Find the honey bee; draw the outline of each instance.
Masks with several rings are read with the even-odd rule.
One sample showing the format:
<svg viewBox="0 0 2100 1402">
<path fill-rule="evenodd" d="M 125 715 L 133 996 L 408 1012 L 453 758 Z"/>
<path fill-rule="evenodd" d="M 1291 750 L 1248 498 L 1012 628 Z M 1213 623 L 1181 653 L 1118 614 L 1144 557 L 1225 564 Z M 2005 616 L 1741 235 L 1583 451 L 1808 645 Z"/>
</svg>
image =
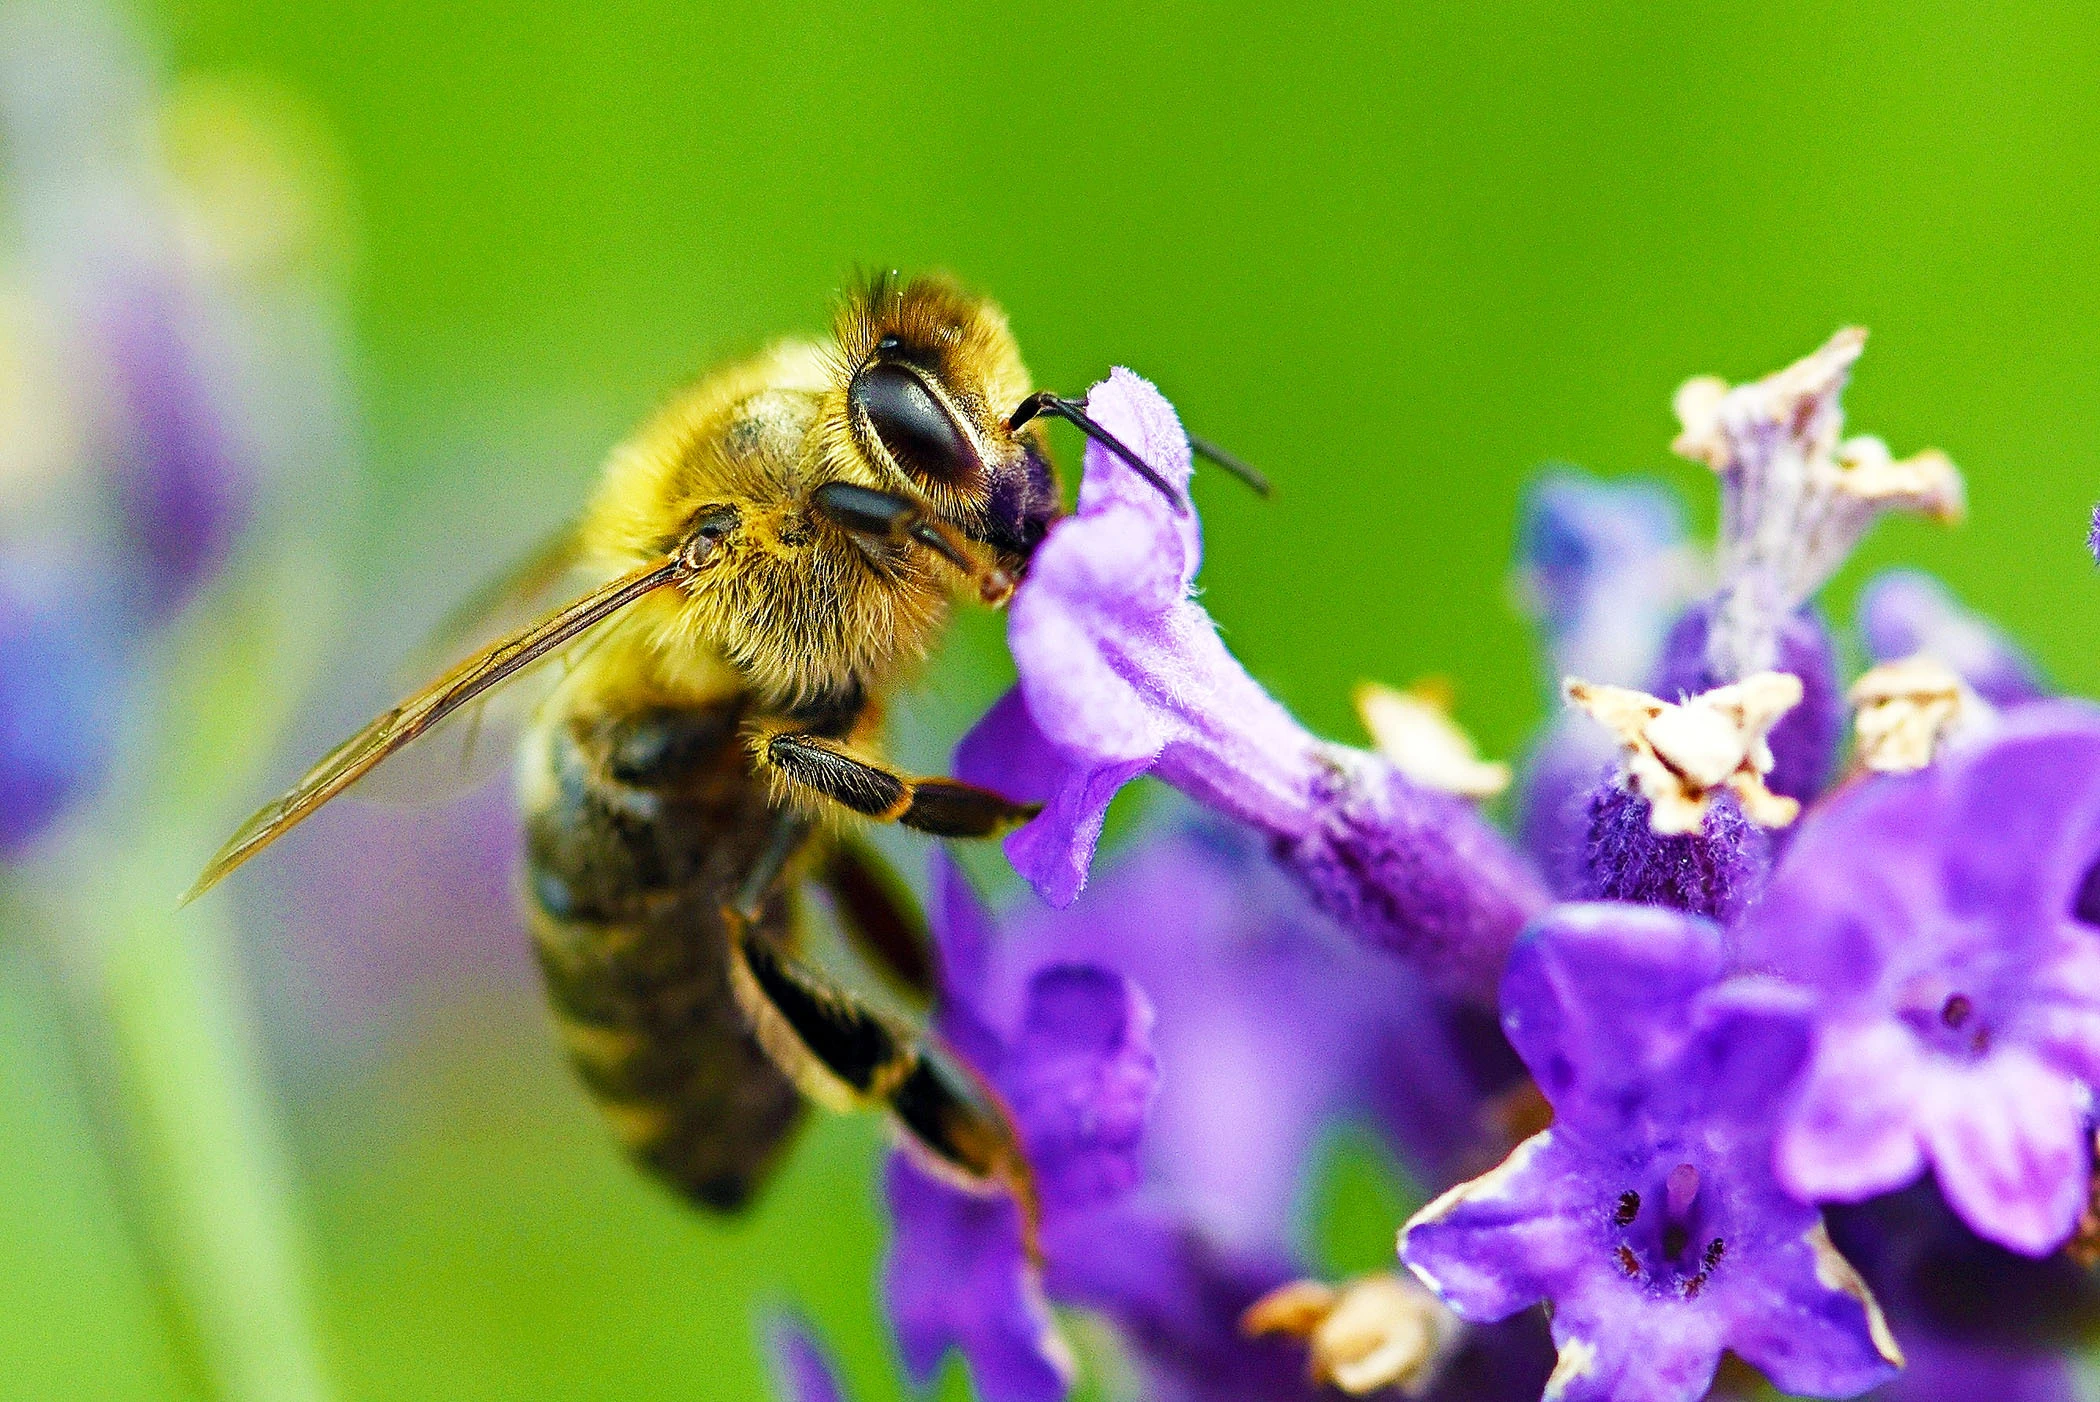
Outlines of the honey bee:
<svg viewBox="0 0 2100 1402">
<path fill-rule="evenodd" d="M 1031 1206 L 1032 1192 L 1007 1116 L 987 1088 L 896 1019 L 854 996 L 804 958 L 792 898 L 804 881 L 827 888 L 844 932 L 911 988 L 929 991 L 932 965 L 917 912 L 855 833 L 853 819 L 895 823 L 941 838 L 990 838 L 1031 817 L 1037 808 L 949 778 L 903 775 L 880 758 L 881 700 L 931 648 L 961 587 L 1001 605 L 1063 507 L 1042 421 L 1061 416 L 1129 462 L 1179 506 L 1174 488 L 1069 400 L 1034 390 L 1001 309 L 941 278 L 880 279 L 847 293 L 827 341 L 789 340 L 701 377 L 613 452 L 584 513 L 499 594 L 522 600 L 578 569 L 598 582 L 585 594 L 461 662 L 329 753 L 290 791 L 252 816 L 210 862 L 186 899 L 193 899 L 409 742 L 525 671 L 559 658 L 558 681 L 525 730 L 518 762 L 532 936 L 558 1026 L 574 1066 L 629 1154 L 694 1202 L 726 1212 L 744 1206 L 780 1159 L 809 1098 L 832 1108 L 880 1106 L 935 1167 Z M 1206 443 L 1198 449 L 1265 490 L 1257 474 Z"/>
</svg>

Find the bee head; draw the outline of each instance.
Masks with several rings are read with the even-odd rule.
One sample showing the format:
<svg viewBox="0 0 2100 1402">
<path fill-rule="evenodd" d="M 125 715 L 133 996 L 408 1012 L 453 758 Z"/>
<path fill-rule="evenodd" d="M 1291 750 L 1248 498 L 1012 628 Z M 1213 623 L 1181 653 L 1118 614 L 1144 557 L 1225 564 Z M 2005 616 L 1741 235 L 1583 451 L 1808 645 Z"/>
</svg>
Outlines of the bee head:
<svg viewBox="0 0 2100 1402">
<path fill-rule="evenodd" d="M 900 283 L 883 276 L 853 294 L 842 311 L 837 337 L 841 362 L 843 441 L 886 487 L 907 489 L 941 518 L 1017 562 L 1025 560 L 1060 510 L 1056 478 L 1038 425 L 1009 428 L 1008 417 L 1030 390 L 1030 380 L 1004 315 L 996 305 L 935 277 Z"/>
</svg>

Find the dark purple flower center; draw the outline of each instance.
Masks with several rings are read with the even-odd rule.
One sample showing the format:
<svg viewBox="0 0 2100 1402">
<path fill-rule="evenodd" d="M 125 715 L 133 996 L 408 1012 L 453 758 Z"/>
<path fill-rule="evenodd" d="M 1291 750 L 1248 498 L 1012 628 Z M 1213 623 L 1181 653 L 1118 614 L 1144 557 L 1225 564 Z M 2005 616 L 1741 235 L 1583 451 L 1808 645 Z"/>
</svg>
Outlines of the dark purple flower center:
<svg viewBox="0 0 2100 1402">
<path fill-rule="evenodd" d="M 1949 988 L 1940 980 L 1927 980 L 1910 990 L 1899 1006 L 1899 1015 L 1919 1040 L 1942 1055 L 1961 1060 L 1976 1060 L 1988 1054 L 1994 1042 L 1993 1027 L 1983 1008 L 1984 995 L 1980 989 Z"/>
<path fill-rule="evenodd" d="M 1689 1162 L 1676 1162 L 1658 1175 L 1651 1174 L 1643 1188 L 1626 1188 L 1612 1203 L 1607 1236 L 1612 1260 L 1619 1273 L 1654 1292 L 1694 1300 L 1703 1291 L 1727 1254 L 1717 1194 L 1704 1188 L 1698 1168 Z"/>
</svg>

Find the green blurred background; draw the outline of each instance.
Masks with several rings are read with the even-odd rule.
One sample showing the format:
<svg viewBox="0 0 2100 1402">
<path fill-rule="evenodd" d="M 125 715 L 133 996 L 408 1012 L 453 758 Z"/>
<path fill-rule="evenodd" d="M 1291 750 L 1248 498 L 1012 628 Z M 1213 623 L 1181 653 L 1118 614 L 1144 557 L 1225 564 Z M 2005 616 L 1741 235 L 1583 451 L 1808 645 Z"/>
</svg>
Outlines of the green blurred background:
<svg viewBox="0 0 2100 1402">
<path fill-rule="evenodd" d="M 321 655 L 270 780 L 387 700 L 387 675 L 444 606 L 575 505 L 604 449 L 685 375 L 776 333 L 820 329 L 835 289 L 857 267 L 949 268 L 1005 302 L 1040 383 L 1076 392 L 1116 362 L 1159 380 L 1192 425 L 1268 469 L 1282 489 L 1264 505 L 1214 476 L 1198 488 L 1208 530 L 1207 601 L 1248 665 L 1319 730 L 1354 739 L 1346 693 L 1356 679 L 1446 675 L 1488 753 L 1514 752 L 1546 702 L 1505 577 L 1519 486 L 1546 459 L 1667 474 L 1710 520 L 1704 471 L 1669 458 L 1671 390 L 1693 372 L 1752 377 L 1806 352 L 1847 321 L 1875 331 L 1846 407 L 1900 453 L 1938 444 L 1968 473 L 1972 517 L 1957 531 L 1884 526 L 1832 596 L 1840 617 L 1859 578 L 1898 559 L 1923 563 L 2015 630 L 2071 689 L 2098 684 L 2096 583 L 2081 538 L 2100 479 L 2100 6 L 1875 4 L 1330 6 L 1282 22 L 1275 6 L 890 5 L 628 0 L 594 6 L 183 0 L 133 16 L 170 76 L 233 79 L 293 112 L 340 189 L 362 480 L 325 486 L 288 513 L 334 552 Z M 881 1245 L 870 1123 L 822 1122 L 754 1218 L 733 1228 L 692 1217 L 622 1167 L 552 1052 L 498 877 L 464 876 L 435 908 L 298 910 L 299 885 L 245 875 L 227 894 L 270 1080 L 290 1129 L 291 1190 L 330 1388 L 342 1398 L 749 1398 L 764 1393 L 754 1311 L 792 1302 L 818 1321 L 864 1399 L 899 1396 L 871 1288 Z M 96 1125 L 97 1089 L 35 977 L 0 986 L 0 1398 L 201 1397 Z M 420 853 L 419 891 L 488 858 L 490 816 L 333 817 L 279 850 L 294 868 L 366 840 Z M 930 675 L 916 744 L 932 753 L 997 686 L 996 625 L 980 619 Z M 1378 1187 L 1356 1186 L 1368 1206 L 1330 1229 L 1341 1256 L 1372 1260 L 1391 1240 Z M 238 816 L 215 800 L 194 814 L 199 837 Z M 345 1014 L 334 979 L 367 989 Z"/>
</svg>

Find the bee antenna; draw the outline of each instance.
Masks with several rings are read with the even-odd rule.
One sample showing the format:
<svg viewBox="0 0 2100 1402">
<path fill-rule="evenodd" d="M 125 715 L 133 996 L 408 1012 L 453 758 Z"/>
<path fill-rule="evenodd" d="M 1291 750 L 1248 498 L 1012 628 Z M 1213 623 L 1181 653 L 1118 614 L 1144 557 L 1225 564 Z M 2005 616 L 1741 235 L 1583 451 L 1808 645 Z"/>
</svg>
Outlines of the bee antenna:
<svg viewBox="0 0 2100 1402">
<path fill-rule="evenodd" d="M 1079 404 L 1048 391 L 1041 391 L 1031 395 L 1012 413 L 1006 425 L 1009 432 L 1016 431 L 1034 418 L 1045 415 L 1065 419 L 1087 436 L 1125 461 L 1166 498 L 1178 513 L 1187 514 L 1188 506 L 1174 487 L 1132 449 L 1086 414 Z"/>
<path fill-rule="evenodd" d="M 1271 496 L 1274 489 L 1270 479 L 1246 462 L 1206 439 L 1188 434 L 1188 440 L 1194 454 L 1211 462 L 1239 480 L 1264 499 Z"/>
</svg>

